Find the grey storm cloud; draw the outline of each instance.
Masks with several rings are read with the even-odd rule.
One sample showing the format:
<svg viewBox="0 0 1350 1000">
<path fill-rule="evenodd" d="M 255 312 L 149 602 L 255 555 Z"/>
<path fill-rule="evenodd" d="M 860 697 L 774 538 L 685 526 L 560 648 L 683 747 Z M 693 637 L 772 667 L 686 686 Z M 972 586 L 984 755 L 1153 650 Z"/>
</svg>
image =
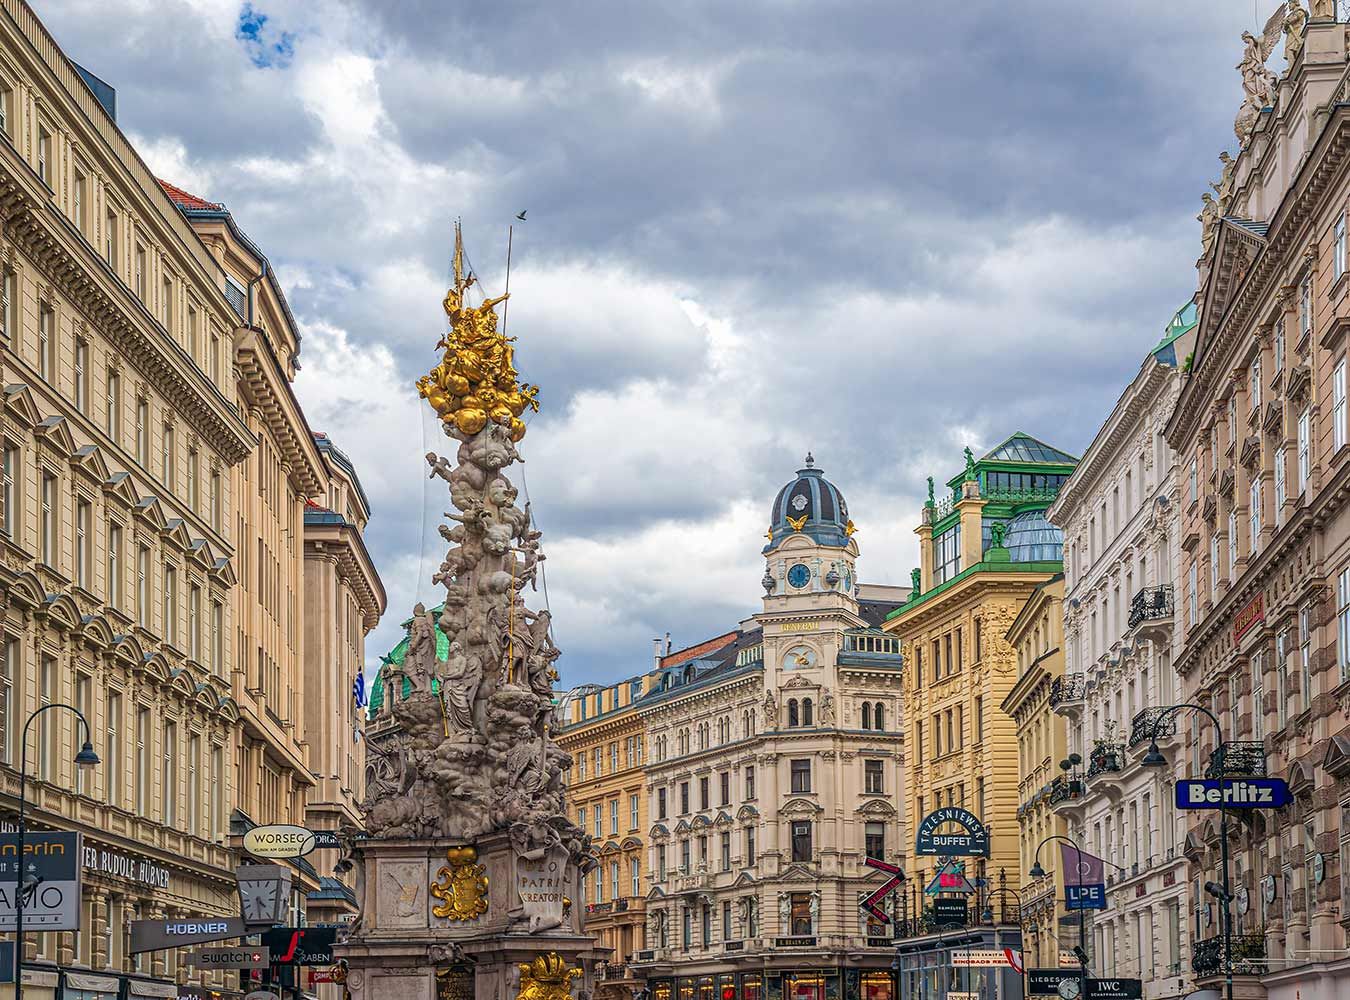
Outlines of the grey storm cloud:
<svg viewBox="0 0 1350 1000">
<path fill-rule="evenodd" d="M 642 670 L 650 636 L 672 631 L 678 645 L 725 629 L 757 607 L 760 538 L 772 496 L 810 448 L 848 497 L 860 530 L 864 579 L 907 582 L 924 477 L 954 474 L 962 445 L 991 446 L 1017 428 L 1080 452 L 1172 313 L 1193 293 L 1200 193 L 1216 175 L 1241 93 L 1235 65 L 1251 7 L 1150 0 L 1118 4 L 1041 0 L 1020 4 L 757 0 L 689 3 L 261 0 L 246 7 L 288 51 L 271 66 L 238 31 L 246 5 L 47 0 L 36 6 L 67 54 L 118 87 L 120 121 L 166 178 L 226 205 L 276 264 L 306 335 L 298 392 L 310 413 L 356 460 L 377 508 L 367 536 L 393 600 L 369 646 L 372 661 L 391 644 L 437 557 L 434 524 L 444 501 L 427 486 L 419 455 L 442 442 L 408 387 L 432 359 L 454 220 L 462 217 L 473 261 L 488 288 L 502 288 L 507 226 L 525 208 L 530 221 L 516 228 L 510 321 L 523 377 L 543 385 L 544 406 L 525 441 L 527 487 L 549 546 L 548 579 L 567 683 Z"/>
</svg>

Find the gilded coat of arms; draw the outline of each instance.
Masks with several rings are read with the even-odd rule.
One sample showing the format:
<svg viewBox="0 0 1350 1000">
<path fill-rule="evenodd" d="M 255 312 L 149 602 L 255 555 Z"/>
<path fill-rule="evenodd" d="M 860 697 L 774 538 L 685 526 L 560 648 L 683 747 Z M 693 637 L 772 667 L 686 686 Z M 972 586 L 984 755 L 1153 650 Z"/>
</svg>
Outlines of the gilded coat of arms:
<svg viewBox="0 0 1350 1000">
<path fill-rule="evenodd" d="M 440 867 L 437 873 L 437 880 L 430 885 L 430 894 L 443 901 L 431 909 L 435 916 L 457 921 L 474 920 L 488 909 L 487 895 L 488 879 L 485 873 L 485 866 L 476 863 L 477 853 L 474 847 L 449 848 L 446 853 L 449 864 Z"/>
</svg>

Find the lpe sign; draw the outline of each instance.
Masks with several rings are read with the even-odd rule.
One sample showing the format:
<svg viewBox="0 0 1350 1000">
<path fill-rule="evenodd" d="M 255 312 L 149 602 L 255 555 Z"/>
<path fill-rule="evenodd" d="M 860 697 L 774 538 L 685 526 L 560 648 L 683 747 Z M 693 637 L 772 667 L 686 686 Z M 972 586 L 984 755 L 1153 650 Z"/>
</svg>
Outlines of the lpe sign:
<svg viewBox="0 0 1350 1000">
<path fill-rule="evenodd" d="M 81 841 L 79 832 L 26 832 L 24 839 L 23 859 L 19 859 L 18 834 L 0 834 L 0 931 L 14 931 L 16 927 L 16 880 L 22 866 L 24 886 L 23 909 L 25 928 L 35 931 L 75 931 L 80 929 L 80 911 Z"/>
<path fill-rule="evenodd" d="M 1175 804 L 1178 809 L 1212 809 L 1227 808 L 1250 809 L 1276 809 L 1287 805 L 1293 800 L 1285 779 L 1253 777 L 1241 779 L 1178 780 L 1175 785 Z"/>
</svg>

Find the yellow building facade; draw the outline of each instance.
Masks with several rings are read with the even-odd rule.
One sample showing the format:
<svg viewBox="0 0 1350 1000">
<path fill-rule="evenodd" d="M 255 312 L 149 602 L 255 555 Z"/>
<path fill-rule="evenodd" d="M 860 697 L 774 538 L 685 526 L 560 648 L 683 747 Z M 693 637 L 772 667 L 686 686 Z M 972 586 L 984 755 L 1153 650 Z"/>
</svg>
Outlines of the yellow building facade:
<svg viewBox="0 0 1350 1000">
<path fill-rule="evenodd" d="M 583 878 L 582 899 L 574 902 L 584 911 L 584 928 L 612 951 L 597 981 L 597 995 L 605 1000 L 630 997 L 638 984 L 628 969 L 633 954 L 643 947 L 646 922 L 644 864 L 648 814 L 644 783 L 644 728 L 636 704 L 647 689 L 651 676 L 635 676 L 600 690 L 587 689 L 570 696 L 561 707 L 565 721 L 557 736 L 558 744 L 574 758 L 568 785 L 568 799 L 580 825 L 591 836 L 596 867 Z"/>
<path fill-rule="evenodd" d="M 907 746 L 904 809 L 914 830 L 940 808 L 964 809 L 979 819 L 988 834 L 988 856 L 943 858 L 919 854 L 914 838 L 901 844 L 902 865 L 909 876 L 916 917 L 907 928 L 898 954 L 901 995 L 992 989 L 991 976 L 1012 973 L 950 970 L 942 951 L 942 930 L 922 889 L 929 886 L 946 860 L 960 865 L 973 884 L 967 933 L 971 947 L 1011 946 L 1021 936 L 1009 895 L 998 888 L 1021 889 L 1022 853 L 1017 724 L 1001 708 L 1019 681 L 1017 650 L 1009 639 L 1010 628 L 1038 588 L 1062 572 L 1062 534 L 1045 520 L 1044 511 L 1073 468 L 1076 458 L 1024 434 L 1015 434 L 978 460 L 966 449 L 966 468 L 947 483 L 949 492 L 940 499 L 930 494 L 918 529 L 921 562 L 910 601 L 890 614 L 883 627 L 900 639 L 904 661 Z M 942 823 L 937 832 L 959 832 Z M 986 905 L 992 906 L 991 920 L 983 918 Z"/>
<path fill-rule="evenodd" d="M 1018 679 L 999 708 L 1015 722 L 1018 747 L 1018 772 L 1019 866 L 1010 887 L 1016 889 L 1023 935 L 1023 954 L 1026 967 L 1051 968 L 1058 965 L 1059 930 L 1064 912 L 1057 844 L 1048 844 L 1040 852 L 1051 875 L 1033 880 L 1028 874 L 1037 860 L 1038 847 L 1049 837 L 1066 834 L 1067 822 L 1051 806 L 1072 791 L 1069 778 L 1059 764 L 1067 757 L 1067 727 L 1064 718 L 1051 710 L 1051 691 L 1064 674 L 1063 621 L 1064 578 L 1061 573 L 1035 588 L 1005 636 L 1016 652 Z"/>
</svg>

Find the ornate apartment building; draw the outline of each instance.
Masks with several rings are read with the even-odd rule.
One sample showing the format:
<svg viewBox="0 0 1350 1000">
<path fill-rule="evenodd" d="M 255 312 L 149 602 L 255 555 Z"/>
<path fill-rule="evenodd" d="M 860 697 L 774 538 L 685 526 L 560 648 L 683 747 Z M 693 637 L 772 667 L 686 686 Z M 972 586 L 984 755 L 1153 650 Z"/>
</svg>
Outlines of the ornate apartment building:
<svg viewBox="0 0 1350 1000">
<path fill-rule="evenodd" d="M 778 494 L 769 520 L 763 609 L 733 633 L 688 656 L 667 657 L 650 692 L 637 703 L 647 739 L 647 943 L 634 964 L 656 1000 L 763 1000 L 782 996 L 805 1000 L 894 1000 L 892 928 L 865 917 L 858 904 L 882 879 L 864 863 L 869 856 L 894 862 L 908 833 L 901 821 L 904 766 L 898 649 L 878 625 L 907 595 L 903 589 L 859 585 L 854 565 L 859 550 L 845 500 L 810 459 Z"/>
<path fill-rule="evenodd" d="M 1195 307 L 1190 303 L 1176 314 L 1114 407 L 1047 515 L 1065 530 L 1067 591 L 1063 622 L 1066 675 L 1053 691 L 1054 710 L 1069 723 L 1069 751 L 1079 763 L 1058 777 L 1050 795 L 1055 812 L 1068 822 L 1070 838 L 1107 862 L 1106 910 L 1091 912 L 1090 948 L 1095 973 L 1146 980 L 1150 1000 L 1187 994 L 1191 983 L 1186 861 L 1181 850 L 1184 829 L 1174 805 L 1174 769 L 1140 767 L 1163 710 L 1180 700 L 1173 664 L 1178 646 L 1174 612 L 1179 550 L 1179 511 L 1186 501 L 1178 489 L 1178 471 L 1163 432 L 1182 387 L 1181 367 L 1195 345 Z M 1176 720 L 1166 720 L 1159 731 L 1159 746 L 1169 747 Z M 1049 848 L 1042 859 L 1047 869 L 1060 855 Z M 1068 926 L 1069 940 L 1076 940 L 1076 927 Z"/>
<path fill-rule="evenodd" d="M 887 618 L 884 628 L 899 642 L 904 659 L 905 732 L 908 755 L 902 813 L 916 826 L 939 809 L 960 809 L 972 814 L 988 832 L 988 856 L 956 859 L 973 886 L 985 886 L 972 900 L 966 939 L 959 942 L 934 919 L 922 891 L 938 874 L 939 858 L 918 854 L 915 840 L 903 841 L 901 858 L 910 880 L 911 912 L 899 950 L 901 989 L 907 995 L 950 989 L 968 993 L 978 989 L 985 970 L 964 970 L 951 978 L 947 952 L 951 947 L 1013 945 L 1020 941 L 1016 902 L 992 890 L 1020 887 L 1019 783 L 1017 725 L 1000 707 L 1018 682 L 1017 655 L 1007 636 L 1022 608 L 1038 587 L 1062 571 L 1062 535 L 1043 515 L 1078 459 L 1020 432 L 977 460 L 967 448 L 965 468 L 948 482 L 948 494 L 939 502 L 931 490 L 918 529 L 921 566 L 914 571 L 915 587 L 908 601 Z M 986 901 L 992 903 L 991 921 L 982 919 Z"/>
<path fill-rule="evenodd" d="M 606 1000 L 626 1000 L 640 988 L 629 966 L 636 952 L 644 948 L 646 887 L 646 837 L 648 817 L 644 769 L 646 753 L 644 726 L 636 708 L 652 678 L 650 671 L 602 689 L 583 689 L 565 703 L 566 723 L 558 732 L 558 745 L 572 755 L 573 763 L 568 782 L 568 799 L 576 811 L 578 824 L 592 836 L 596 868 L 583 877 L 583 898 L 577 901 L 584 914 L 583 928 L 612 952 L 597 977 L 596 994 Z"/>
<path fill-rule="evenodd" d="M 1013 621 L 1006 636 L 1017 656 L 1017 680 L 999 708 L 1015 722 L 1018 747 L 1018 771 L 1019 871 L 1010 885 L 1017 890 L 1011 901 L 1020 906 L 1024 965 L 1029 968 L 1057 967 L 1064 910 L 1061 867 L 1055 864 L 1053 876 L 1037 880 L 1029 876 L 1045 838 L 1066 833 L 1066 823 L 1053 807 L 1064 780 L 1060 764 L 1067 756 L 1066 721 L 1051 710 L 1051 693 L 1063 682 L 1064 658 L 1062 629 L 1064 589 L 1063 574 L 1058 574 L 1036 587 Z M 1053 856 L 1053 846 L 1047 850 L 1047 860 Z"/>
<path fill-rule="evenodd" d="M 1250 821 L 1234 823 L 1231 866 L 1236 976 L 1244 995 L 1284 1000 L 1322 1000 L 1350 993 L 1350 968 L 1345 961 L 1350 913 L 1350 554 L 1347 358 L 1347 211 L 1350 207 L 1350 82 L 1346 25 L 1320 15 L 1285 40 L 1290 67 L 1262 93 L 1250 93 L 1238 122 L 1241 148 L 1220 179 L 1217 213 L 1205 226 L 1194 359 L 1166 431 L 1181 478 L 1181 650 L 1176 659 L 1184 700 L 1203 705 L 1219 719 L 1182 719 L 1183 746 L 1170 751 L 1190 774 L 1270 775 L 1287 779 L 1295 801 L 1279 811 L 1256 810 Z M 1222 905 L 1202 888 L 1207 880 L 1221 881 L 1217 814 L 1189 812 L 1185 846 L 1196 925 L 1192 960 L 1198 986 L 1216 986 L 1223 972 Z"/>
<path fill-rule="evenodd" d="M 236 503 L 232 471 L 253 448 L 253 436 L 235 408 L 230 338 L 237 323 L 215 261 L 136 154 L 82 76 L 24 3 L 7 0 L 0 33 L 0 378 L 3 387 L 3 475 L 0 502 L 0 808 L 12 825 L 18 791 L 21 737 L 31 712 L 58 701 L 78 707 L 88 720 L 101 764 L 92 774 L 76 775 L 71 760 L 83 737 L 72 713 L 50 711 L 28 730 L 30 824 L 33 829 L 79 829 L 86 837 L 82 931 L 28 935 L 29 996 L 52 996 L 62 973 L 82 973 L 88 996 L 158 995 L 197 971 L 179 968 L 174 953 L 130 956 L 127 925 L 135 918 L 238 912 L 227 839 L 240 714 L 232 686 L 237 550 L 228 518 Z"/>
</svg>

